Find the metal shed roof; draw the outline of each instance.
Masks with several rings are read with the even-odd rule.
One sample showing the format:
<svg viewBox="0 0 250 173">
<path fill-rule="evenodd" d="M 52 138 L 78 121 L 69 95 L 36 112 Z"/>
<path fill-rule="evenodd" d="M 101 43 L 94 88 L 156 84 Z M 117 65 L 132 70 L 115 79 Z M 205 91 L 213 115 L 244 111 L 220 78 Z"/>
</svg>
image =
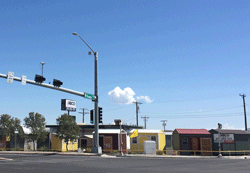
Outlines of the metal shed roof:
<svg viewBox="0 0 250 173">
<path fill-rule="evenodd" d="M 222 129 L 221 128 L 220 133 L 224 133 L 237 134 L 246 134 L 250 135 L 250 132 L 248 131 L 239 130 L 231 129 Z M 211 132 L 214 131 L 218 132 L 218 129 L 214 129 L 210 130 Z"/>
<path fill-rule="evenodd" d="M 98 132 L 104 134 L 120 134 L 120 129 L 99 129 Z M 122 133 L 127 133 L 122 129 L 121 129 Z"/>
<path fill-rule="evenodd" d="M 174 133 L 172 132 L 164 132 L 165 135 L 172 135 Z"/>
<path fill-rule="evenodd" d="M 163 131 L 159 130 L 143 129 L 138 129 L 138 133 L 163 133 Z M 129 132 L 131 133 L 135 132 L 133 131 L 137 129 L 134 129 Z"/>
<path fill-rule="evenodd" d="M 174 129 L 178 132 L 176 133 L 183 134 L 209 134 L 207 135 L 211 134 L 205 129 Z"/>
</svg>

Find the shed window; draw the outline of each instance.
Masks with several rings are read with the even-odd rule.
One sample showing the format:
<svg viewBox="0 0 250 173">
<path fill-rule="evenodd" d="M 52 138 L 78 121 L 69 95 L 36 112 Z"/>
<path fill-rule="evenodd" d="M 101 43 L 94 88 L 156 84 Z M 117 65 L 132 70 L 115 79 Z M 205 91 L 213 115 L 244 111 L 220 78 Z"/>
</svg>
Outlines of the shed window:
<svg viewBox="0 0 250 173">
<path fill-rule="evenodd" d="M 151 136 L 151 141 L 156 141 L 156 136 Z"/>
<path fill-rule="evenodd" d="M 137 137 L 133 137 L 135 138 L 132 138 L 132 144 L 137 144 Z"/>
<path fill-rule="evenodd" d="M 188 139 L 189 138 L 186 137 L 182 138 L 182 145 L 188 145 Z"/>
</svg>

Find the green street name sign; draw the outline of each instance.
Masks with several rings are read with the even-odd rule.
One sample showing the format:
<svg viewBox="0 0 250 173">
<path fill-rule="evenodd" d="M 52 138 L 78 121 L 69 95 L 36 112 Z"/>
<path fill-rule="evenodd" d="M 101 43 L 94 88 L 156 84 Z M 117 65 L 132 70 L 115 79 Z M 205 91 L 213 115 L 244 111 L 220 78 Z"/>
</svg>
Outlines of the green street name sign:
<svg viewBox="0 0 250 173">
<path fill-rule="evenodd" d="M 95 96 L 93 94 L 85 93 L 84 92 L 84 97 L 90 99 L 95 100 Z"/>
</svg>

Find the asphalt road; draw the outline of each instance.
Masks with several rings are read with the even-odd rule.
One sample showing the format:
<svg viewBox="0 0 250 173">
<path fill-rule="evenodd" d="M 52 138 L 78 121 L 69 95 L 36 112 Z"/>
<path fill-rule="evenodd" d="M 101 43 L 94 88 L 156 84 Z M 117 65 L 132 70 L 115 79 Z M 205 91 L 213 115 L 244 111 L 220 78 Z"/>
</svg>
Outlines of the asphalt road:
<svg viewBox="0 0 250 173">
<path fill-rule="evenodd" d="M 0 173 L 40 173 L 49 172 L 54 173 L 61 172 L 59 173 L 70 172 L 98 173 L 109 172 L 119 172 L 134 173 L 132 172 L 141 173 L 150 172 L 157 173 L 159 172 L 164 173 L 250 173 L 250 159 L 200 159 L 178 158 L 158 158 L 136 157 L 112 157 L 114 158 L 95 156 L 77 156 L 55 155 L 29 154 L 0 154 L 0 158 L 9 158 L 14 160 L 12 161 L 8 161 L 0 160 Z"/>
</svg>

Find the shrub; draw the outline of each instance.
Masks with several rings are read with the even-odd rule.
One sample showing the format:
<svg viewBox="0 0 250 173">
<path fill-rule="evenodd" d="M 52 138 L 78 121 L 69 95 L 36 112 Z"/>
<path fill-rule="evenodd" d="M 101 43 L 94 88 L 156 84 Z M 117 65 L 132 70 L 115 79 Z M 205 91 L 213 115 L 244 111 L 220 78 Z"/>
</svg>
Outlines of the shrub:
<svg viewBox="0 0 250 173">
<path fill-rule="evenodd" d="M 15 148 L 10 149 L 13 151 L 22 151 L 23 149 L 19 147 L 15 147 Z"/>
<path fill-rule="evenodd" d="M 163 155 L 163 151 L 158 150 L 156 153 L 158 155 Z"/>
<path fill-rule="evenodd" d="M 37 150 L 42 151 L 49 151 L 50 149 L 48 147 L 44 146 L 41 147 Z"/>
</svg>

